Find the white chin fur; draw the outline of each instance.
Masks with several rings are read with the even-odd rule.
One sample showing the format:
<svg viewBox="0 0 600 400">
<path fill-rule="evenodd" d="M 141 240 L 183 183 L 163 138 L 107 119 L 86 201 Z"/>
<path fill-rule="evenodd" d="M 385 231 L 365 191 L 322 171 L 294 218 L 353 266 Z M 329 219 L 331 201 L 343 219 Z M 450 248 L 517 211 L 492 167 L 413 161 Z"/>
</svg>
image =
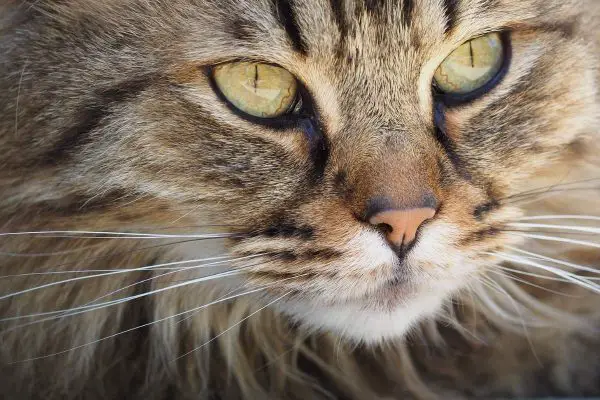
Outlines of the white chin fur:
<svg viewBox="0 0 600 400">
<path fill-rule="evenodd" d="M 432 292 L 424 294 L 420 294 L 399 304 L 393 309 L 380 310 L 367 304 L 362 305 L 356 304 L 328 306 L 294 302 L 278 304 L 283 312 L 293 317 L 297 321 L 308 328 L 332 332 L 352 341 L 367 343 L 374 343 L 403 336 L 419 322 L 425 318 L 433 316 L 441 307 L 448 294 L 441 292 Z"/>
</svg>

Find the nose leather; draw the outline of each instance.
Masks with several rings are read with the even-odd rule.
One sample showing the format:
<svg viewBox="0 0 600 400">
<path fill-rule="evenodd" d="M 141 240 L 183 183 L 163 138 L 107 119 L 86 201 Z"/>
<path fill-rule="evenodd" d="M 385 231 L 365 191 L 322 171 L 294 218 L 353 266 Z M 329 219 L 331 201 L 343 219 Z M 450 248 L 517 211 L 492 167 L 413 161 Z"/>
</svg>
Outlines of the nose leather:
<svg viewBox="0 0 600 400">
<path fill-rule="evenodd" d="M 417 208 L 398 210 L 387 210 L 379 212 L 369 219 L 370 224 L 375 225 L 386 224 L 392 229 L 387 233 L 387 238 L 393 245 L 400 246 L 410 244 L 415 238 L 417 230 L 425 221 L 434 217 L 436 213 L 435 209 L 426 207 L 428 208 Z"/>
</svg>

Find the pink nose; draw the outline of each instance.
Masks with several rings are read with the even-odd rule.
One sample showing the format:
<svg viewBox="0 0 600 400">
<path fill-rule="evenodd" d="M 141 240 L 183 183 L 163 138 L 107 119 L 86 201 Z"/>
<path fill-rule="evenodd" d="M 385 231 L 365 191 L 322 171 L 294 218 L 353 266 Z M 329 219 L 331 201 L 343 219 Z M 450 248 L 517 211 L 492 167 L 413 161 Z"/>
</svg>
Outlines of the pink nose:
<svg viewBox="0 0 600 400">
<path fill-rule="evenodd" d="M 437 212 L 432 208 L 414 208 L 405 210 L 388 210 L 379 212 L 369 219 L 369 223 L 373 225 L 379 225 L 383 224 L 389 226 L 387 234 L 388 241 L 394 245 L 399 246 L 406 245 L 412 242 L 415 238 L 417 230 L 425 221 L 434 217 Z"/>
</svg>

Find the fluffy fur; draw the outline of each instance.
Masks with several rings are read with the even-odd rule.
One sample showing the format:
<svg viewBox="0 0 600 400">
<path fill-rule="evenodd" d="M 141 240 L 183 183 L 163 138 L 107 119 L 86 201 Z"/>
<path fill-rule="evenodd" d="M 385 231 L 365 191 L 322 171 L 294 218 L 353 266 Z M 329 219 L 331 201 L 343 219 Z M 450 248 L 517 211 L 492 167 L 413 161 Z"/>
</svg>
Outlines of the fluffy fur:
<svg viewBox="0 0 600 400">
<path fill-rule="evenodd" d="M 0 313 L 2 320 L 0 392 L 5 398 L 189 398 L 256 399 L 457 397 L 599 394 L 598 285 L 574 273 L 593 275 L 599 259 L 592 230 L 577 236 L 548 228 L 520 225 L 528 215 L 589 215 L 599 212 L 598 58 L 600 7 L 595 0 L 400 0 L 211 0 L 144 1 L 42 0 L 0 3 L 0 224 L 4 233 L 44 231 L 148 232 L 175 236 L 147 239 L 81 234 L 0 236 Z M 308 88 L 317 116 L 285 131 L 240 119 L 215 93 L 205 70 L 212 65 L 241 58 L 278 64 L 292 72 Z M 464 106 L 440 108 L 431 96 L 431 79 L 439 63 L 462 42 L 490 31 L 510 31 L 511 64 L 503 81 L 484 96 Z M 400 263 L 380 232 L 364 221 L 370 199 L 391 198 L 410 205 L 425 195 L 434 196 L 440 205 L 436 217 L 421 228 L 416 243 Z M 559 275 L 545 276 L 535 264 L 559 268 Z M 568 242 L 541 240 L 530 235 L 551 236 Z M 219 238 L 184 237 L 217 233 Z M 586 220 L 567 223 L 590 228 Z"/>
</svg>

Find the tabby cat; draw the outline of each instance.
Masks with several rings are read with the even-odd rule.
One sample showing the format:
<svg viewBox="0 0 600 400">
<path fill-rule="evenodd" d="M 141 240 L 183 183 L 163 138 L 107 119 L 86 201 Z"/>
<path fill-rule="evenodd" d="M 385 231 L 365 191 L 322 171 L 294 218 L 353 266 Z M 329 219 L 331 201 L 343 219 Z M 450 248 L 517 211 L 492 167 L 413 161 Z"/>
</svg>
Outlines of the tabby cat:
<svg viewBox="0 0 600 400">
<path fill-rule="evenodd" d="M 4 0 L 0 2 L 0 397 L 12 399 L 379 399 L 600 395 L 600 241 L 599 77 L 600 1 L 594 0 Z"/>
</svg>

